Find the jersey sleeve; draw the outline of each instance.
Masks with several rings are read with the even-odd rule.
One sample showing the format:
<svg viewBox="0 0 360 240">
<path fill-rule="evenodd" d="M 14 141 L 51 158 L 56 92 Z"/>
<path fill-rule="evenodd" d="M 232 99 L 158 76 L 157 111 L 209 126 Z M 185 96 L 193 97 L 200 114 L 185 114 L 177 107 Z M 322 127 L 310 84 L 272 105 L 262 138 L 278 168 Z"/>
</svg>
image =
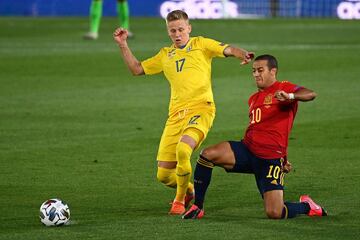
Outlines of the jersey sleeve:
<svg viewBox="0 0 360 240">
<path fill-rule="evenodd" d="M 281 84 L 282 84 L 281 89 L 288 93 L 292 93 L 297 91 L 303 88 L 303 87 L 287 81 L 282 81 Z"/>
<path fill-rule="evenodd" d="M 204 49 L 208 56 L 212 58 L 215 57 L 225 57 L 224 52 L 225 48 L 229 45 L 209 38 L 207 38 L 201 37 L 202 44 Z"/>
<path fill-rule="evenodd" d="M 156 55 L 141 62 L 141 64 L 143 68 L 146 75 L 150 75 L 159 73 L 163 71 L 162 59 L 164 50 L 163 52 L 161 49 Z"/>
</svg>

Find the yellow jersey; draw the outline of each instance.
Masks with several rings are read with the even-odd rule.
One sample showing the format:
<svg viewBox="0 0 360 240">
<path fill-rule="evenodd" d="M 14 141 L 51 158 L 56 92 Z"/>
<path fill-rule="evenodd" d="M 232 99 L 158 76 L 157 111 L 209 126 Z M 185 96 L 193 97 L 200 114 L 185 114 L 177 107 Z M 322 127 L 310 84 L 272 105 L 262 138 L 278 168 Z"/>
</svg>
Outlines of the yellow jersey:
<svg viewBox="0 0 360 240">
<path fill-rule="evenodd" d="M 187 108 L 193 108 L 203 103 L 214 102 L 211 83 L 211 65 L 213 57 L 225 57 L 223 51 L 229 45 L 210 39 L 199 36 L 199 37 L 191 37 L 185 47 L 181 48 L 177 48 L 173 45 L 163 48 L 154 56 L 141 62 L 145 74 L 150 75 L 163 72 L 170 84 L 171 91 L 171 95 L 169 107 L 169 115 Z"/>
</svg>

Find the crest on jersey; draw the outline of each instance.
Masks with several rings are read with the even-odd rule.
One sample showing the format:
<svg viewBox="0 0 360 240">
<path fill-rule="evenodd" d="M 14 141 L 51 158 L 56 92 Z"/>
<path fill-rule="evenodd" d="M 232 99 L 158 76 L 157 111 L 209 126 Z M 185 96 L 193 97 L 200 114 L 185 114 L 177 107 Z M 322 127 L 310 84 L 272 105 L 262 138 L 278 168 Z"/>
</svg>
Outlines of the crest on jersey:
<svg viewBox="0 0 360 240">
<path fill-rule="evenodd" d="M 192 46 L 190 45 L 186 50 L 186 52 L 190 52 L 192 50 Z"/>
<path fill-rule="evenodd" d="M 176 49 L 173 49 L 169 51 L 168 54 L 168 58 L 170 58 L 174 57 L 176 53 Z"/>
<path fill-rule="evenodd" d="M 272 94 L 268 94 L 264 99 L 264 102 L 262 103 L 264 103 L 266 108 L 269 108 L 272 103 L 273 95 Z"/>
</svg>

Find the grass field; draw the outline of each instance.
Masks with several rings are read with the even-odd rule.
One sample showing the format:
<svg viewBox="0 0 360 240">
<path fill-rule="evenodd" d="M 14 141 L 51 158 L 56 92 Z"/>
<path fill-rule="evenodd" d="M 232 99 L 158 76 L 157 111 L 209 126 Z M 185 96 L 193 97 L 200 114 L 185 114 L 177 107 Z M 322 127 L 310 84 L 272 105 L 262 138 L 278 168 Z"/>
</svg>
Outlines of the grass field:
<svg viewBox="0 0 360 240">
<path fill-rule="evenodd" d="M 162 75 L 134 77 L 129 74 L 111 37 L 116 22 L 115 18 L 103 19 L 99 41 L 87 42 L 80 38 L 87 29 L 87 18 L 48 19 L 44 18 L 0 18 L 0 239 L 170 239 L 358 239 L 360 234 L 360 147 L 360 67 L 360 21 L 316 20 L 261 20 L 193 21 L 193 35 L 203 35 L 252 50 L 259 54 L 270 53 L 278 57 L 280 65 L 279 79 L 288 79 L 314 90 L 319 94 L 315 102 L 301 103 L 290 141 L 289 156 L 296 170 L 286 177 L 286 200 L 297 200 L 300 194 L 308 193 L 328 210 L 329 216 L 325 218 L 310 218 L 306 216 L 284 221 L 274 221 L 266 219 L 253 177 L 249 175 L 227 175 L 222 169 L 215 169 L 207 197 L 205 218 L 199 221 L 186 221 L 167 215 L 168 203 L 174 196 L 174 190 L 163 187 L 156 180 L 156 152 L 166 116 L 169 95 L 168 84 Z M 240 67 L 237 61 L 229 58 L 213 60 L 213 87 L 218 110 L 216 120 L 204 146 L 225 140 L 242 138 L 247 122 L 247 98 L 256 89 L 251 76 L 251 66 Z M 132 29 L 136 36 L 129 43 L 138 59 L 150 57 L 162 47 L 170 44 L 162 19 L 132 19 Z M 60 228 L 47 228 L 42 226 L 38 218 L 39 207 L 44 200 L 57 196 L 68 202 L 71 209 L 72 225 Z M 194 166 L 196 156 L 194 153 L 192 161 Z"/>
</svg>

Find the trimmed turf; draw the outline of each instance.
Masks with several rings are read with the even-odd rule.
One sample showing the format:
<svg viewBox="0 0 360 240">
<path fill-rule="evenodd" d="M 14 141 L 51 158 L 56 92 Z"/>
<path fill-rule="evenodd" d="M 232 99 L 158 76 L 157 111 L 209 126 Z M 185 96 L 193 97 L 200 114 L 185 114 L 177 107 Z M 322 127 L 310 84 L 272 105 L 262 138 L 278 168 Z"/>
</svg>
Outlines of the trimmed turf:
<svg viewBox="0 0 360 240">
<path fill-rule="evenodd" d="M 162 75 L 134 77 L 129 74 L 112 39 L 112 32 L 117 22 L 115 18 L 103 18 L 99 40 L 92 42 L 83 41 L 81 37 L 87 28 L 87 18 L 0 18 L 0 239 L 52 239 L 56 238 L 79 239 L 316 239 L 358 239 L 360 222 L 359 163 L 360 147 L 360 94 L 359 80 L 360 22 L 331 20 L 263 20 L 193 21 L 193 35 L 203 35 L 252 50 L 259 54 L 270 53 L 278 57 L 280 65 L 279 79 L 287 79 L 317 91 L 318 97 L 314 102 L 301 103 L 290 141 L 289 157 L 296 170 L 286 177 L 286 200 L 298 200 L 299 194 L 307 193 L 329 210 L 329 216 L 321 219 L 304 217 L 283 221 L 273 221 L 265 218 L 262 203 L 252 176 L 229 174 L 215 168 L 212 182 L 207 195 L 205 218 L 200 221 L 186 221 L 167 215 L 168 203 L 174 196 L 174 191 L 161 186 L 156 180 L 156 152 L 166 116 L 169 92 L 167 83 Z M 251 66 L 240 67 L 236 59 L 216 59 L 213 63 L 213 86 L 218 111 L 214 126 L 203 146 L 225 140 L 241 138 L 247 123 L 247 98 L 256 89 L 251 76 Z M 162 19 L 134 19 L 131 24 L 136 38 L 128 42 L 140 60 L 152 56 L 159 48 L 170 44 Z M 56 196 L 68 202 L 71 210 L 72 225 L 60 228 L 47 228 L 42 226 L 38 218 L 39 207 L 44 200 Z"/>
</svg>

